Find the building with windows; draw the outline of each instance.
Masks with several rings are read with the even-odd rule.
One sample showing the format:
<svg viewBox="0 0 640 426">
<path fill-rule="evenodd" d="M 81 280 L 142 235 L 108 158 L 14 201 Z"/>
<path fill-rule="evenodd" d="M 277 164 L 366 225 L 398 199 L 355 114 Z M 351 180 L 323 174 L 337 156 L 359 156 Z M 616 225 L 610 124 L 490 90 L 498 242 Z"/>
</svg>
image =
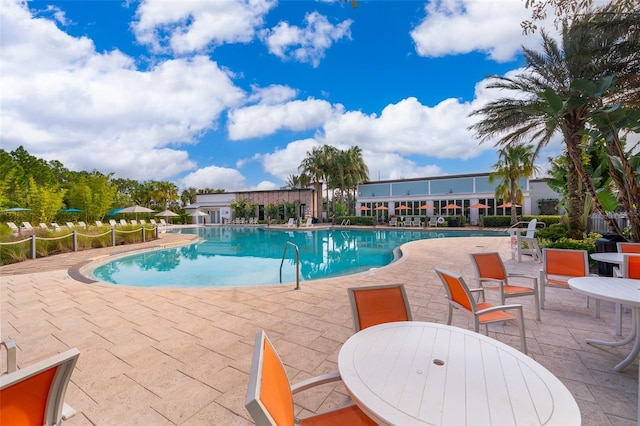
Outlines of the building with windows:
<svg viewBox="0 0 640 426">
<path fill-rule="evenodd" d="M 286 188 L 277 190 L 261 191 L 249 191 L 200 194 L 196 195 L 196 202 L 185 207 L 188 214 L 196 214 L 193 222 L 203 224 L 219 224 L 226 223 L 234 219 L 234 210 L 231 206 L 238 200 L 244 200 L 256 206 L 256 216 L 258 220 L 265 220 L 265 206 L 270 204 L 277 205 L 288 203 L 297 203 L 298 217 L 312 216 L 316 209 L 316 191 L 311 188 Z"/>
<path fill-rule="evenodd" d="M 489 183 L 489 173 L 441 176 L 435 177 L 368 182 L 357 187 L 357 214 L 373 216 L 379 221 L 385 221 L 392 216 L 424 216 L 422 217 L 464 215 L 471 225 L 480 224 L 480 217 L 486 215 L 510 215 L 510 207 L 501 200 L 495 200 L 495 189 L 501 183 L 499 180 Z M 559 195 L 549 188 L 544 179 L 530 180 L 522 178 L 518 183 L 524 194 L 524 201 L 521 207 L 516 207 L 519 215 L 534 215 L 539 213 L 538 200 L 560 199 Z"/>
</svg>

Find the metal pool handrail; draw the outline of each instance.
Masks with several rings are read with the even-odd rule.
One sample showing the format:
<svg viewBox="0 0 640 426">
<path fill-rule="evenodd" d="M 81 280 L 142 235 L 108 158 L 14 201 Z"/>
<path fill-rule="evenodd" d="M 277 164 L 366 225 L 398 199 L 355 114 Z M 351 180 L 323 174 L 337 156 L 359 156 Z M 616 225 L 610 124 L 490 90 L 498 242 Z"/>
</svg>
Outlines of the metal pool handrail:
<svg viewBox="0 0 640 426">
<path fill-rule="evenodd" d="M 282 283 L 282 268 L 283 264 L 286 254 L 288 246 L 290 245 L 294 247 L 296 252 L 296 256 L 295 260 L 296 264 L 296 285 L 295 290 L 299 290 L 300 289 L 299 284 L 299 273 L 300 269 L 299 256 L 299 249 L 297 245 L 289 241 L 287 241 L 284 249 L 280 267 L 280 283 Z"/>
</svg>

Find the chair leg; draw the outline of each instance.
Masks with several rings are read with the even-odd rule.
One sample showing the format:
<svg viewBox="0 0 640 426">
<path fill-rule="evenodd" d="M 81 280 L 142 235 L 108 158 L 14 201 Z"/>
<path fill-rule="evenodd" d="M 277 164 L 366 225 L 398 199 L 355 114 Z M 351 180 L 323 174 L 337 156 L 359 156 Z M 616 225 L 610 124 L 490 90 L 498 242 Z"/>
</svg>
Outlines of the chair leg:
<svg viewBox="0 0 640 426">
<path fill-rule="evenodd" d="M 449 304 L 448 308 L 448 312 L 447 325 L 451 325 L 452 319 L 452 317 L 453 309 L 451 304 Z"/>
<path fill-rule="evenodd" d="M 540 303 L 537 291 L 534 294 L 534 304 L 536 312 L 536 319 L 537 321 L 541 321 L 540 310 Z"/>
<path fill-rule="evenodd" d="M 521 339 L 521 344 L 522 352 L 527 355 L 526 333 L 525 335 L 524 318 L 522 308 L 523 307 L 519 307 L 518 309 L 519 313 L 519 324 Z"/>
</svg>

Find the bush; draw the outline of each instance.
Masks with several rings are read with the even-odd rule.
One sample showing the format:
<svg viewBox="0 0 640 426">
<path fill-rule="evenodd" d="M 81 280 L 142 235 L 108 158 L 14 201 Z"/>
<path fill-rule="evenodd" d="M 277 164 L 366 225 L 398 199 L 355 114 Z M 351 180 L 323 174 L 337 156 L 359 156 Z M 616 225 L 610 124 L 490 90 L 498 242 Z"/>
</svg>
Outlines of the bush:
<svg viewBox="0 0 640 426">
<path fill-rule="evenodd" d="M 511 218 L 510 216 L 483 216 L 483 225 L 486 227 L 510 227 Z"/>
<path fill-rule="evenodd" d="M 562 238 L 566 238 L 567 236 L 568 229 L 566 225 L 560 223 L 556 223 L 551 225 L 546 228 L 537 229 L 535 235 L 537 239 L 544 239 L 553 242 L 560 240 Z"/>
<path fill-rule="evenodd" d="M 351 225 L 362 226 L 374 226 L 374 217 L 370 216 L 336 216 L 336 224 L 341 224 L 344 220 L 348 220 Z"/>
</svg>

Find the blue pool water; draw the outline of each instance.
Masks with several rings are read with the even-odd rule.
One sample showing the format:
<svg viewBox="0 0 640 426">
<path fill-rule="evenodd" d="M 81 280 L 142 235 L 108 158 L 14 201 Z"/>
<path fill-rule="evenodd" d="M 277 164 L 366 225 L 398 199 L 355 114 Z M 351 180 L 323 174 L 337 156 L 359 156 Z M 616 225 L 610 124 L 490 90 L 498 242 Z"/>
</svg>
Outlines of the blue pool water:
<svg viewBox="0 0 640 426">
<path fill-rule="evenodd" d="M 285 231 L 255 227 L 200 227 L 183 229 L 179 232 L 197 234 L 203 241 L 184 247 L 160 250 L 124 257 L 100 266 L 93 270 L 94 279 L 108 283 L 148 287 L 231 287 L 265 284 L 275 284 L 280 282 L 280 267 L 287 242 L 291 242 L 299 247 L 300 269 L 300 281 L 350 274 L 388 265 L 394 258 L 394 249 L 407 242 L 420 239 L 477 236 L 489 236 L 506 235 L 493 232 L 459 231 L 351 230 L 329 229 Z M 289 245 L 282 269 L 282 283 L 295 282 L 295 249 Z"/>
</svg>

